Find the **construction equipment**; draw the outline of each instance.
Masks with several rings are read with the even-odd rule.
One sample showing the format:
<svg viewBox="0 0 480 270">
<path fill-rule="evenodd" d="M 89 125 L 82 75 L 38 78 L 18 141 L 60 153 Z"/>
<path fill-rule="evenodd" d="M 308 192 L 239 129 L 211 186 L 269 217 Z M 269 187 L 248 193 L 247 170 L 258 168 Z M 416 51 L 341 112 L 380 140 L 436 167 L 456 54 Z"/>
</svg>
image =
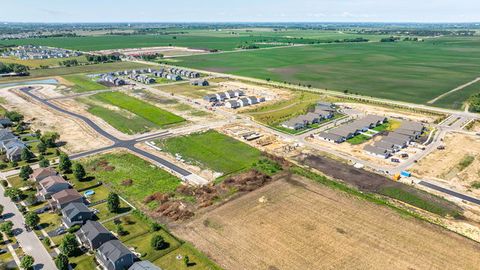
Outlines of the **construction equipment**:
<svg viewBox="0 0 480 270">
<path fill-rule="evenodd" d="M 393 176 L 393 180 L 397 181 L 400 180 L 401 177 L 399 173 L 398 173 Z"/>
</svg>

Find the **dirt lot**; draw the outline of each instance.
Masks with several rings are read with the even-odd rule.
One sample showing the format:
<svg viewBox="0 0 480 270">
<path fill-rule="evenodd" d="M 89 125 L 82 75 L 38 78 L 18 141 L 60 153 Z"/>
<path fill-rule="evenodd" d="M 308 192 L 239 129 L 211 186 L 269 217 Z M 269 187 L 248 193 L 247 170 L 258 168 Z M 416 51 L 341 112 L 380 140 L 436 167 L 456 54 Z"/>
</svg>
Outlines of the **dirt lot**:
<svg viewBox="0 0 480 270">
<path fill-rule="evenodd" d="M 175 234 L 191 242 L 226 269 L 382 269 L 476 269 L 480 263 L 480 245 L 436 226 L 410 218 L 406 218 L 387 208 L 363 201 L 299 178 L 279 180 L 235 200 L 223 205 L 183 226 L 172 230 Z"/>
<path fill-rule="evenodd" d="M 391 118 L 403 119 L 407 119 L 415 121 L 426 122 L 430 123 L 434 122 L 437 117 L 430 115 L 412 112 L 412 111 L 398 109 L 396 108 L 387 108 L 379 106 L 375 106 L 359 103 L 337 103 L 337 104 L 349 107 L 363 112 L 369 114 L 374 114 L 384 116 Z"/>
<path fill-rule="evenodd" d="M 7 103 L 3 105 L 9 110 L 15 110 L 24 114 L 26 121 L 31 123 L 34 130 L 39 129 L 43 131 L 57 131 L 60 135 L 60 140 L 68 143 L 61 149 L 70 154 L 95 149 L 109 145 L 111 142 L 99 135 L 87 126 L 81 121 L 66 116 L 41 105 L 38 103 L 33 102 L 25 97 L 17 95 L 20 92 L 12 92 L 13 87 L 8 89 L 3 89 L 0 92 L 0 96 L 4 98 Z"/>
<path fill-rule="evenodd" d="M 480 179 L 480 160 L 479 156 L 480 152 L 480 137 L 457 133 L 450 133 L 444 138 L 445 150 L 436 150 L 413 166 L 412 172 L 418 176 L 437 179 L 459 190 L 464 191 L 470 189 L 471 183 Z M 466 155 L 470 155 L 476 157 L 472 163 L 460 172 L 457 166 Z M 480 190 L 471 188 L 472 192 L 477 195 L 480 195 Z M 441 166 L 438 164 L 444 164 Z"/>
</svg>

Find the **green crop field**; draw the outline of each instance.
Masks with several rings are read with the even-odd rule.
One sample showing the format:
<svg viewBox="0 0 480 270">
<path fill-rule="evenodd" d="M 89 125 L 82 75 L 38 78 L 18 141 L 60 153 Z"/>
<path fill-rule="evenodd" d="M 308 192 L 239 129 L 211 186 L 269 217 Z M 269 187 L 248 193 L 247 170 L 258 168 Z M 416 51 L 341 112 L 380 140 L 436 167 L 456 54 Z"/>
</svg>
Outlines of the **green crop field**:
<svg viewBox="0 0 480 270">
<path fill-rule="evenodd" d="M 86 159 L 81 161 L 84 164 L 88 174 L 94 176 L 97 180 L 105 182 L 120 194 L 126 197 L 135 204 L 140 205 L 146 196 L 150 195 L 156 192 L 172 192 L 180 185 L 181 181 L 163 170 L 132 154 L 124 152 L 105 154 Z M 128 179 L 132 180 L 132 185 L 123 185 L 123 181 Z"/>
<path fill-rule="evenodd" d="M 337 39 L 344 39 L 362 37 L 372 40 L 379 40 L 382 36 L 352 34 L 346 33 L 341 33 L 334 31 L 318 31 L 314 30 L 308 31 L 295 30 L 274 32 L 270 30 L 252 31 L 241 30 L 221 31 L 199 30 L 190 30 L 186 33 L 181 34 L 159 35 L 113 35 L 74 37 L 35 38 L 12 40 L 4 40 L 0 42 L 3 45 L 25 45 L 30 44 L 57 47 L 85 51 L 147 47 L 164 46 L 176 46 L 194 48 L 223 50 L 224 51 L 236 49 L 239 45 L 246 44 L 255 44 L 259 47 L 271 47 L 278 46 L 274 43 L 285 43 L 306 44 L 311 43 L 333 41 Z"/>
<path fill-rule="evenodd" d="M 447 108 L 452 109 L 462 109 L 464 106 L 466 100 L 472 95 L 476 93 L 480 93 L 480 83 L 477 82 L 458 91 L 454 92 L 451 93 L 439 99 L 434 103 L 432 104 L 435 106 Z"/>
<path fill-rule="evenodd" d="M 218 172 L 228 174 L 253 167 L 251 166 L 260 159 L 261 155 L 260 151 L 242 142 L 212 130 L 206 132 L 193 134 L 185 136 L 170 138 L 156 142 L 164 150 L 172 154 L 180 154 L 186 160 L 202 167 L 206 167 Z"/>
<path fill-rule="evenodd" d="M 201 55 L 176 58 L 176 65 L 263 79 L 269 78 L 275 81 L 306 85 L 333 90 L 342 91 L 383 98 L 418 103 L 424 103 L 479 76 L 480 63 L 480 37 L 449 38 L 428 39 L 424 42 L 368 43 L 326 44 L 310 46 L 283 48 L 233 53 Z M 449 96 L 448 101 L 453 103 L 458 101 Z"/>
<path fill-rule="evenodd" d="M 101 93 L 94 95 L 94 98 L 105 103 L 113 105 L 128 111 L 160 127 L 164 127 L 168 125 L 179 123 L 185 121 L 183 118 L 139 99 L 132 97 L 120 92 L 109 92 L 105 93 Z"/>
<path fill-rule="evenodd" d="M 96 82 L 88 77 L 84 75 L 66 75 L 62 77 L 75 85 L 71 89 L 75 92 L 85 92 L 99 90 L 106 89 L 107 87 Z"/>
</svg>

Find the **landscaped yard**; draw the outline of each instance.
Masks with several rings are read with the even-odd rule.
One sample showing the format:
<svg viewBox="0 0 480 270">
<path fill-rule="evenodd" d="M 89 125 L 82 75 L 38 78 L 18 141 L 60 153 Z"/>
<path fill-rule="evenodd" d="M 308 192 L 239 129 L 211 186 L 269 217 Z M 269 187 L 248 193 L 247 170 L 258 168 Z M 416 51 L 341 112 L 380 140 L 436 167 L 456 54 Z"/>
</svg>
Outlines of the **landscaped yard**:
<svg viewBox="0 0 480 270">
<path fill-rule="evenodd" d="M 118 213 L 113 213 L 108 210 L 108 206 L 106 202 L 91 207 L 89 208 L 97 210 L 96 213 L 96 217 L 97 215 L 99 221 L 104 221 L 114 217 L 132 210 L 132 208 L 122 200 L 120 200 L 120 207 Z"/>
<path fill-rule="evenodd" d="M 199 252 L 193 247 L 189 243 L 184 243 L 179 248 L 156 260 L 153 263 L 158 266 L 162 267 L 162 269 L 166 269 L 187 270 L 203 270 L 207 269 L 212 270 L 218 270 L 223 269 L 215 264 L 207 257 Z M 183 257 L 188 256 L 191 263 L 191 265 L 187 267 L 182 259 L 177 258 L 178 255 L 181 255 L 183 259 Z"/>
<path fill-rule="evenodd" d="M 161 148 L 173 155 L 180 154 L 183 159 L 200 166 L 209 168 L 215 171 L 227 174 L 245 169 L 251 168 L 261 157 L 261 152 L 258 150 L 242 142 L 212 130 L 205 132 L 192 134 L 185 136 L 169 138 L 165 140 L 156 141 Z"/>
<path fill-rule="evenodd" d="M 150 224 L 144 220 L 140 218 L 135 214 L 129 214 L 129 215 L 119 218 L 120 223 L 127 235 L 118 236 L 121 241 L 126 245 L 135 249 L 135 252 L 140 254 L 142 260 L 146 260 L 153 261 L 174 250 L 180 246 L 180 242 L 178 241 L 167 232 L 162 230 L 155 232 L 150 231 Z M 151 247 L 151 240 L 154 235 L 161 235 L 168 244 L 164 249 L 156 250 Z M 103 224 L 105 227 L 113 232 L 117 232 L 117 226 L 114 221 L 111 221 Z"/>
<path fill-rule="evenodd" d="M 154 165 L 132 154 L 125 152 L 116 152 L 92 157 L 80 161 L 84 164 L 89 176 L 93 176 L 98 180 L 110 186 L 114 190 L 131 202 L 140 205 L 146 196 L 150 195 L 156 192 L 172 192 L 181 184 L 180 180 Z"/>
</svg>

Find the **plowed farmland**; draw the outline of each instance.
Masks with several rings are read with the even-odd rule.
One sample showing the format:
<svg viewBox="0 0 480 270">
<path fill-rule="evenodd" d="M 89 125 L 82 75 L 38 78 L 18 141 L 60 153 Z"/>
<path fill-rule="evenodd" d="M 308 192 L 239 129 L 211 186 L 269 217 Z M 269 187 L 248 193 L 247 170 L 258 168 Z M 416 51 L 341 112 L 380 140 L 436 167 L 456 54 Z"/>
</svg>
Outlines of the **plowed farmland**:
<svg viewBox="0 0 480 270">
<path fill-rule="evenodd" d="M 299 177 L 285 177 L 263 188 L 221 206 L 197 218 L 184 226 L 175 230 L 178 235 L 191 242 L 226 269 L 466 269 L 477 269 L 480 264 L 480 245 L 441 228 L 410 217 L 405 217 L 387 208 L 364 201 L 347 194 L 332 190 Z"/>
</svg>

